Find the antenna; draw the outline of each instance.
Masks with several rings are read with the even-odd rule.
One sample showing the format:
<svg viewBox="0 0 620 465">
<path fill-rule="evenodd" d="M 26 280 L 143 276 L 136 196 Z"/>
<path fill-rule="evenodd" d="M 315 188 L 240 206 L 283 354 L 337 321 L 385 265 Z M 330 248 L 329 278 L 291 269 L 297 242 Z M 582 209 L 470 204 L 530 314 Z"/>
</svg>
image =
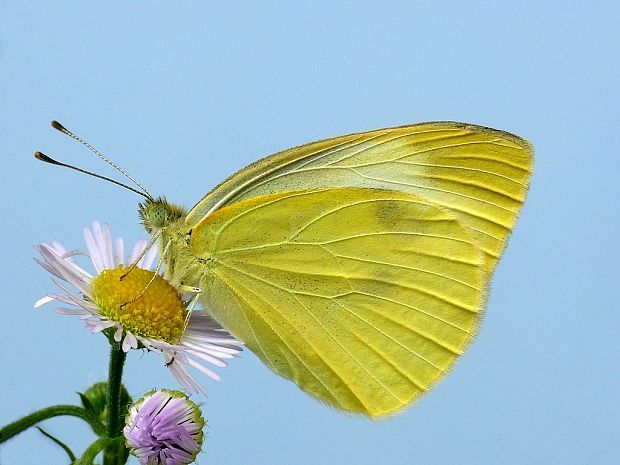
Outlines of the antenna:
<svg viewBox="0 0 620 465">
<path fill-rule="evenodd" d="M 117 170 L 131 181 L 144 192 L 146 198 L 153 198 L 146 188 L 119 166 L 101 153 L 94 147 L 87 142 L 70 131 L 57 121 L 53 120 L 51 124 L 53 128 L 77 141 L 89 149 L 97 156 Z M 116 182 L 108 178 L 91 173 L 72 166 L 56 162 L 56 164 L 78 170 L 78 171 L 93 175 L 97 177 L 111 181 L 122 186 L 127 187 L 126 185 Z M 128 189 L 135 191 L 134 189 L 130 188 Z"/>
<path fill-rule="evenodd" d="M 148 199 L 152 198 L 148 193 L 144 193 L 132 187 L 110 178 L 85 170 L 72 165 L 60 162 L 46 155 L 41 152 L 37 151 L 34 155 L 38 160 L 51 164 L 59 166 L 66 167 L 91 176 L 107 181 L 125 188 L 138 194 Z"/>
</svg>

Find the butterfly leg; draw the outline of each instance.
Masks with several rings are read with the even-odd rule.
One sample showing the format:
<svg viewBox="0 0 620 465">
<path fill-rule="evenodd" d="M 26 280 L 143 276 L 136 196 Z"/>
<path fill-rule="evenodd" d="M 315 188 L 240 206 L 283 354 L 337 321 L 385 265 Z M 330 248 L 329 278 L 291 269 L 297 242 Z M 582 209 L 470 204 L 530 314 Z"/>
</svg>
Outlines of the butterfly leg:
<svg viewBox="0 0 620 465">
<path fill-rule="evenodd" d="M 163 233 L 159 232 L 152 237 L 146 246 L 142 251 L 131 264 L 126 272 L 122 275 L 120 279 L 122 280 L 136 267 L 138 263 L 145 255 L 161 236 Z M 158 263 L 157 273 L 158 273 L 162 263 L 163 257 L 164 257 L 170 243 L 169 241 L 161 255 L 160 259 Z"/>
<path fill-rule="evenodd" d="M 135 297 L 129 301 L 121 304 L 121 308 L 132 303 L 136 301 L 144 295 L 148 288 L 159 274 L 161 270 L 163 263 L 163 259 L 172 241 L 168 241 L 168 242 L 164 248 L 153 275 L 141 292 Z M 144 254 L 146 250 L 150 247 L 147 245 L 141 255 L 133 262 L 128 271 L 121 276 L 121 280 L 130 273 Z"/>
<path fill-rule="evenodd" d="M 186 285 L 180 285 L 178 291 L 182 294 L 187 293 L 192 294 L 189 300 L 186 310 L 187 311 L 181 335 L 183 335 L 185 332 L 189 323 L 190 318 L 195 306 L 202 291 L 200 288 Z M 166 367 L 170 367 L 175 361 L 175 356 L 170 357 L 169 355 L 165 354 L 166 359 L 165 363 Z"/>
<path fill-rule="evenodd" d="M 202 289 L 193 286 L 181 285 L 178 290 L 182 293 L 188 293 L 193 294 L 191 298 L 187 307 L 187 311 L 182 334 L 184 334 L 189 322 L 192 313 L 195 307 L 202 292 Z"/>
</svg>

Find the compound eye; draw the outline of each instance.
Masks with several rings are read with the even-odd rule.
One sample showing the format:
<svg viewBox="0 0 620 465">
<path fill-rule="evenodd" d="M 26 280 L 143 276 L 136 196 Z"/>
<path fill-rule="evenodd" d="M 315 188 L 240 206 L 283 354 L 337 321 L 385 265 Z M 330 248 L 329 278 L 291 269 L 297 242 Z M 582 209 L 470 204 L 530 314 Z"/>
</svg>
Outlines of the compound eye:
<svg viewBox="0 0 620 465">
<path fill-rule="evenodd" d="M 166 223 L 166 212 L 164 208 L 158 208 L 156 211 L 156 215 L 155 220 L 156 224 L 160 227 L 164 227 Z"/>
</svg>

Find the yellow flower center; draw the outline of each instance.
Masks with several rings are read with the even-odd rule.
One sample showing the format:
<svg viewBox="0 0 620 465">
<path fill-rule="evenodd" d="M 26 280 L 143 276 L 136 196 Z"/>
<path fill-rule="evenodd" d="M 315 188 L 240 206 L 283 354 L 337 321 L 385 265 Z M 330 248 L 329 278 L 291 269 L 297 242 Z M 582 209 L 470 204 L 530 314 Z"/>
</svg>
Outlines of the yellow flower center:
<svg viewBox="0 0 620 465">
<path fill-rule="evenodd" d="M 127 267 L 120 265 L 116 268 L 105 270 L 94 279 L 91 284 L 95 302 L 101 313 L 111 320 L 119 323 L 134 335 L 162 340 L 171 343 L 177 343 L 181 337 L 187 312 L 186 307 L 176 289 L 160 276 L 150 271 L 139 268 L 135 268 L 121 280 L 122 276 L 129 271 Z"/>
</svg>

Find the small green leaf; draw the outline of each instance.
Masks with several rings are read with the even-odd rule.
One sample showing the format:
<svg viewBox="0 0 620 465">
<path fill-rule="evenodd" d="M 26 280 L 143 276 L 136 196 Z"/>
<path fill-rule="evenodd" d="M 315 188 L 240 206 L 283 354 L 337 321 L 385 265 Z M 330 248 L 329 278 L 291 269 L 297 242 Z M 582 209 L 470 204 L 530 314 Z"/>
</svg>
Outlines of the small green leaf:
<svg viewBox="0 0 620 465">
<path fill-rule="evenodd" d="M 80 395 L 81 402 L 84 408 L 88 411 L 96 415 L 98 415 L 94 407 L 86 395 L 82 393 L 78 392 L 79 397 Z"/>
<path fill-rule="evenodd" d="M 76 456 L 68 446 L 60 440 L 49 433 L 42 428 L 38 426 L 35 427 L 42 433 L 42 434 L 50 439 L 62 448 L 67 454 L 68 455 L 71 462 L 72 463 L 76 460 Z"/>
<path fill-rule="evenodd" d="M 102 436 L 94 442 L 87 448 L 82 456 L 77 460 L 76 465 L 93 465 L 94 460 L 97 455 L 106 447 L 111 443 L 110 438 Z"/>
</svg>

